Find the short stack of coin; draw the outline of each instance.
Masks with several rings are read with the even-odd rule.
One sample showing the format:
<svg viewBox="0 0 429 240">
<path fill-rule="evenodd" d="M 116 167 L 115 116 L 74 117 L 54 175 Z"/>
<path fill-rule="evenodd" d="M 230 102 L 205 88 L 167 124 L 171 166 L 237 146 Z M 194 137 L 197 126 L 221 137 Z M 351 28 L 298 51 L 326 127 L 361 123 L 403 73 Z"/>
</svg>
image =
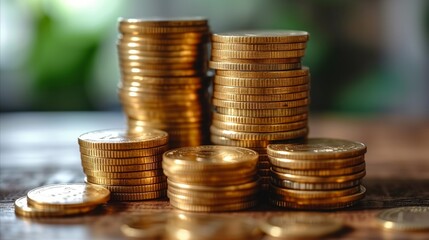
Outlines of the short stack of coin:
<svg viewBox="0 0 429 240">
<path fill-rule="evenodd" d="M 213 144 L 248 147 L 260 152 L 259 172 L 263 186 L 267 187 L 269 180 L 269 162 L 267 158 L 265 148 L 269 143 L 281 140 L 288 140 L 306 137 L 308 130 L 307 125 L 310 83 L 309 69 L 301 66 L 301 59 L 304 55 L 309 34 L 303 31 L 281 30 L 274 31 L 254 31 L 213 34 L 210 67 L 216 70 L 212 103 L 215 107 L 211 129 L 211 140 Z"/>
<path fill-rule="evenodd" d="M 83 134 L 78 139 L 81 155 L 81 161 L 86 178 L 86 183 L 102 186 L 110 190 L 112 200 L 127 201 L 153 199 L 163 197 L 166 195 L 167 186 L 166 177 L 163 173 L 162 168 L 162 154 L 167 150 L 168 136 L 166 132 L 154 129 L 144 128 L 139 134 L 133 135 L 129 134 L 126 129 L 115 129 L 95 131 Z"/>
<path fill-rule="evenodd" d="M 257 196 L 259 185 L 257 174 L 257 169 L 258 153 L 252 150 L 243 148 L 226 146 L 212 146 L 185 147 L 168 151 L 163 155 L 163 169 L 168 178 L 168 192 L 167 194 L 170 199 L 170 204 L 175 208 L 187 211 L 204 212 L 220 212 L 246 209 L 255 206 L 257 202 Z"/>
<path fill-rule="evenodd" d="M 361 185 L 362 178 L 366 175 L 364 155 L 367 148 L 363 143 L 345 140 L 324 138 L 312 138 L 304 140 L 302 143 L 288 144 L 270 144 L 267 148 L 267 152 L 272 166 L 271 171 L 270 198 L 270 202 L 276 206 L 303 209 L 332 209 L 343 208 L 351 206 L 364 197 L 366 189 Z"/>
<path fill-rule="evenodd" d="M 107 202 L 110 197 L 110 191 L 104 187 L 84 184 L 85 183 L 77 183 L 75 184 L 63 184 L 47 185 L 30 190 L 25 197 L 21 197 L 15 201 L 15 210 L 16 214 L 25 217 L 32 217 L 36 218 L 43 217 L 58 217 L 81 214 L 90 212 L 98 206 Z"/>
<path fill-rule="evenodd" d="M 143 127 L 150 127 L 163 130 L 169 133 L 170 138 L 169 147 L 194 146 L 204 144 L 207 140 L 208 133 L 207 124 L 203 125 L 203 120 L 208 117 L 208 111 L 207 88 L 209 80 L 207 76 L 207 45 L 210 37 L 210 33 L 207 19 L 198 17 L 182 19 L 119 19 L 119 37 L 117 45 L 121 75 L 121 81 L 119 85 L 119 97 L 125 112 L 129 119 L 128 123 L 130 132 L 138 132 Z"/>
</svg>

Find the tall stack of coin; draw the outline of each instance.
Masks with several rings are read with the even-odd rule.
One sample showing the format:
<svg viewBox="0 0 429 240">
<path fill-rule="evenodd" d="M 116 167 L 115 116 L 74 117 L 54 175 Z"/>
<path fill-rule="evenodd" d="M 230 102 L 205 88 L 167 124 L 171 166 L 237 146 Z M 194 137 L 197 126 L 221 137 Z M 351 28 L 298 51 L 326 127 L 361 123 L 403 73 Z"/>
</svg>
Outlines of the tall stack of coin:
<svg viewBox="0 0 429 240">
<path fill-rule="evenodd" d="M 98 206 L 107 202 L 110 197 L 110 191 L 104 187 L 89 185 L 81 183 L 75 184 L 61 184 L 49 185 L 38 187 L 29 191 L 26 196 L 20 198 L 15 201 L 15 210 L 16 214 L 25 217 L 59 217 L 86 213 L 90 212 Z"/>
<path fill-rule="evenodd" d="M 259 174 L 262 178 L 263 186 L 267 187 L 269 180 L 269 164 L 265 148 L 270 142 L 295 139 L 305 137 L 308 131 L 307 124 L 309 97 L 309 69 L 301 66 L 301 59 L 304 55 L 309 33 L 302 31 L 279 30 L 275 31 L 253 31 L 216 34 L 212 35 L 212 52 L 209 66 L 216 70 L 214 81 L 213 104 L 215 108 L 211 129 L 211 140 L 214 144 L 248 147 L 260 152 Z"/>
<path fill-rule="evenodd" d="M 270 199 L 271 203 L 277 206 L 304 209 L 332 209 L 348 207 L 353 205 L 359 200 L 363 198 L 366 191 L 364 187 L 360 185 L 362 178 L 366 175 L 364 155 L 367 148 L 363 143 L 345 140 L 322 138 L 312 138 L 306 140 L 301 143 L 289 144 L 270 144 L 267 148 L 267 152 L 272 166 L 271 170 Z"/>
<path fill-rule="evenodd" d="M 129 131 L 138 133 L 142 127 L 150 127 L 163 130 L 169 133 L 170 140 L 169 147 L 194 146 L 200 145 L 207 141 L 208 133 L 207 125 L 203 125 L 203 120 L 209 112 L 207 93 L 208 79 L 206 74 L 207 70 L 207 45 L 209 41 L 210 33 L 207 18 L 188 18 L 184 19 L 119 19 L 119 37 L 117 45 L 121 74 L 121 82 L 119 86 L 119 97 L 128 118 Z"/>
<path fill-rule="evenodd" d="M 218 212 L 240 210 L 252 207 L 256 205 L 256 196 L 258 192 L 259 184 L 256 170 L 258 158 L 258 153 L 252 150 L 243 148 L 226 146 L 218 146 L 213 145 L 209 146 L 188 147 L 171 150 L 163 154 L 163 169 L 168 178 L 168 190 L 167 194 L 170 199 L 170 204 L 174 207 L 185 211 L 208 212 Z"/>
<path fill-rule="evenodd" d="M 166 195 L 167 185 L 166 178 L 162 170 L 162 154 L 167 150 L 168 134 L 163 131 L 148 128 L 144 128 L 139 134 L 133 135 L 129 134 L 125 129 L 116 129 L 95 131 L 83 134 L 78 139 L 81 155 L 81 161 L 86 178 L 87 183 L 102 186 L 110 190 L 112 200 L 127 201 L 153 199 L 162 197 Z"/>
</svg>

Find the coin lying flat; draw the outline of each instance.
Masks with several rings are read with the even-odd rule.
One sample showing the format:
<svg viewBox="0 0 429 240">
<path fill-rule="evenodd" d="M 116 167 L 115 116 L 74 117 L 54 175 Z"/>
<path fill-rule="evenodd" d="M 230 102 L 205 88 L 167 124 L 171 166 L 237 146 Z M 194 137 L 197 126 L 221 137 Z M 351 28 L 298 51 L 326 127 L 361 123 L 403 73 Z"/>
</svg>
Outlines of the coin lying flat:
<svg viewBox="0 0 429 240">
<path fill-rule="evenodd" d="M 344 158 L 358 156 L 364 154 L 366 151 L 366 146 L 362 143 L 346 140 L 323 138 L 314 138 L 312 139 L 307 139 L 305 142 L 296 144 L 275 144 L 268 146 L 267 150 L 270 155 L 276 157 L 285 157 L 291 159 L 305 159 L 310 160 L 319 159 L 323 159 Z"/>
<path fill-rule="evenodd" d="M 376 216 L 378 221 L 385 229 L 400 230 L 406 231 L 425 230 L 429 229 L 429 206 L 410 206 L 408 207 L 402 207 L 384 210 Z"/>
<path fill-rule="evenodd" d="M 304 31 L 288 30 L 263 30 L 259 31 L 240 31 L 223 33 L 219 33 L 213 34 L 212 39 L 213 42 L 230 43 L 235 43 L 256 44 L 263 43 L 261 44 L 272 43 L 291 43 L 304 42 L 308 41 L 309 37 L 309 33 Z"/>
<path fill-rule="evenodd" d="M 266 220 L 262 222 L 260 226 L 262 231 L 268 235 L 273 237 L 284 238 L 315 238 L 325 236 L 336 232 L 343 228 L 343 224 L 341 221 L 321 215 L 317 214 L 295 213 L 286 213 L 279 216 L 270 217 Z"/>
<path fill-rule="evenodd" d="M 143 148 L 149 148 L 157 146 L 166 144 L 168 139 L 168 135 L 166 132 L 149 128 L 147 128 L 138 135 L 129 135 L 125 129 L 115 129 L 103 130 L 95 131 L 83 134 L 78 138 L 78 142 L 82 147 L 112 150 L 136 149 Z"/>
<path fill-rule="evenodd" d="M 95 185 L 89 185 L 82 183 L 77 183 L 75 184 L 67 184 L 47 185 L 30 190 L 27 194 L 28 203 L 32 206 L 42 209 L 62 209 L 74 207 L 89 207 L 98 205 L 107 202 L 110 197 L 110 191 L 103 187 Z"/>
</svg>

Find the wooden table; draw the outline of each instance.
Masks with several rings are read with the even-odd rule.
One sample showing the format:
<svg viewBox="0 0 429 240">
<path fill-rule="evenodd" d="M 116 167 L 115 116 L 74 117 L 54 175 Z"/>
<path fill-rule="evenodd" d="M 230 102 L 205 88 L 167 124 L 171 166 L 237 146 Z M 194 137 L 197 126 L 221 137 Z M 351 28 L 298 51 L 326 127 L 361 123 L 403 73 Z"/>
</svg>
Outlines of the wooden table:
<svg viewBox="0 0 429 240">
<path fill-rule="evenodd" d="M 110 203 L 93 213 L 83 216 L 49 219 L 31 219 L 21 218 L 15 215 L 13 204 L 14 200 L 26 194 L 29 189 L 45 184 L 75 182 L 82 182 L 84 176 L 81 170 L 77 140 L 79 134 L 92 130 L 126 126 L 122 113 L 16 113 L 0 115 L 0 134 L 1 138 L 0 151 L 0 239 L 123 239 L 119 227 L 123 217 L 130 213 L 147 212 L 167 212 L 172 210 L 167 200 L 123 203 Z M 342 219 L 348 227 L 343 231 L 329 238 L 336 239 L 429 239 L 429 232 L 394 232 L 384 230 L 377 225 L 374 216 L 383 209 L 402 206 L 424 205 L 429 206 L 429 121 L 387 118 L 355 118 L 325 115 L 312 115 L 310 123 L 310 136 L 334 137 L 362 141 L 368 146 L 368 152 L 366 156 L 367 172 L 364 183 L 367 189 L 367 196 L 356 206 L 345 210 L 322 212 L 332 217 Z M 294 210 L 280 209 L 262 204 L 255 209 L 225 214 L 235 216 L 246 216 L 257 219 L 280 214 Z"/>
</svg>

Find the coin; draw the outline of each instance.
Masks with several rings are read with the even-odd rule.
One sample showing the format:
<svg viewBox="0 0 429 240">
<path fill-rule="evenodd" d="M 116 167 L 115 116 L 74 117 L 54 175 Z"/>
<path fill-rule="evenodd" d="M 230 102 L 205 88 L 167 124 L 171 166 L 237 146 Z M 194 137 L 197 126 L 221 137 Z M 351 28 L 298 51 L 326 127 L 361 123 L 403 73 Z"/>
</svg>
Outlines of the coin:
<svg viewBox="0 0 429 240">
<path fill-rule="evenodd" d="M 226 50 L 212 49 L 211 54 L 211 56 L 225 59 L 226 62 L 228 58 L 239 59 L 262 59 L 283 58 L 296 58 L 303 57 L 305 53 L 305 50 L 278 51 L 244 51 Z"/>
<path fill-rule="evenodd" d="M 86 164 L 82 163 L 83 168 L 86 170 L 108 172 L 117 172 L 115 173 L 122 172 L 132 172 L 141 171 L 152 170 L 161 168 L 162 164 L 160 161 L 159 162 L 149 163 L 144 164 L 126 165 L 106 165 L 90 164 Z"/>
<path fill-rule="evenodd" d="M 215 49 L 229 50 L 238 51 L 287 51 L 292 50 L 305 49 L 306 47 L 306 43 L 300 43 L 278 44 L 237 44 L 213 42 L 212 44 L 212 48 Z"/>
<path fill-rule="evenodd" d="M 277 43 L 295 43 L 304 42 L 308 41 L 309 37 L 309 33 L 304 31 L 288 30 L 264 30 L 262 31 L 240 31 L 223 33 L 219 33 L 213 34 L 212 39 L 213 42 L 232 43 L 258 44 Z"/>
<path fill-rule="evenodd" d="M 302 62 L 300 57 L 282 58 L 251 58 L 247 59 L 241 58 L 226 58 L 210 56 L 210 60 L 214 62 L 225 62 L 223 61 L 234 63 L 248 63 L 253 64 L 251 63 L 264 64 L 277 64 L 294 63 L 298 63 Z"/>
<path fill-rule="evenodd" d="M 86 176 L 86 181 L 90 183 L 103 185 L 124 186 L 142 185 L 153 184 L 157 183 L 164 182 L 167 180 L 166 176 L 158 176 L 142 178 L 115 178 L 117 179 L 109 178 L 96 177 L 90 176 Z"/>
<path fill-rule="evenodd" d="M 196 191 L 215 192 L 236 191 L 240 191 L 246 189 L 251 189 L 257 187 L 259 183 L 257 181 L 253 181 L 241 184 L 232 185 L 220 186 L 210 186 L 198 185 L 188 184 L 177 182 L 172 181 L 168 179 L 167 180 L 169 186 L 172 186 L 176 188 L 187 189 Z"/>
<path fill-rule="evenodd" d="M 168 135 L 166 132 L 154 129 L 149 128 L 145 128 L 140 134 L 136 135 L 129 135 L 125 129 L 118 129 L 100 130 L 86 133 L 79 136 L 78 141 L 80 146 L 87 148 L 93 148 L 111 150 L 116 150 L 148 148 L 166 144 L 168 140 Z"/>
<path fill-rule="evenodd" d="M 364 163 L 364 155 L 348 158 L 334 159 L 312 160 L 300 160 L 284 158 L 279 158 L 270 156 L 270 161 L 272 165 L 281 168 L 305 171 L 310 170 L 328 169 L 332 169 L 332 171 L 343 171 L 336 169 L 340 169 L 353 166 Z M 308 171 L 306 175 L 310 175 Z"/>
<path fill-rule="evenodd" d="M 122 35 L 119 36 L 119 44 L 130 43 L 130 42 L 134 43 L 145 44 L 171 45 L 186 44 L 195 45 L 199 44 L 206 43 L 209 41 L 209 36 L 210 36 L 207 32 L 207 34 L 200 37 L 188 38 L 184 37 L 176 38 L 165 38 L 165 36 L 161 35 L 154 35 L 151 37 L 136 35 L 132 34 Z"/>
<path fill-rule="evenodd" d="M 185 51 L 183 50 L 197 51 L 203 48 L 205 48 L 205 44 L 197 44 L 193 45 L 187 44 L 163 45 L 161 44 L 141 44 L 137 42 L 125 42 L 119 43 L 118 41 L 117 45 L 117 49 L 120 50 L 130 50 L 132 49 L 144 51 Z"/>
<path fill-rule="evenodd" d="M 277 94 L 255 95 L 242 94 L 228 93 L 214 91 L 213 93 L 213 97 L 217 99 L 242 102 L 271 102 L 286 101 L 297 100 L 307 98 L 309 97 L 309 92 L 307 91 L 293 93 Z"/>
<path fill-rule="evenodd" d="M 234 94 L 242 94 L 257 95 L 261 95 L 286 94 L 307 91 L 311 88 L 310 87 L 309 84 L 296 85 L 287 87 L 270 87 L 272 88 L 266 87 L 242 87 L 228 86 L 215 84 L 214 87 L 214 91 L 217 92 L 227 93 Z"/>
<path fill-rule="evenodd" d="M 231 115 L 216 113 L 218 112 L 214 112 L 212 113 L 213 121 L 219 121 L 231 123 L 242 124 L 262 125 L 277 124 L 283 124 L 296 122 L 305 121 L 308 119 L 308 114 L 301 114 L 292 116 L 276 117 L 247 117 Z"/>
<path fill-rule="evenodd" d="M 366 152 L 366 147 L 363 143 L 346 140 L 323 138 L 314 138 L 312 139 L 307 139 L 304 143 L 285 145 L 279 144 L 275 144 L 268 146 L 267 150 L 269 155 L 275 157 L 286 157 L 290 159 L 301 159 L 312 160 L 325 159 L 342 158 L 353 157 L 361 155 Z"/>
<path fill-rule="evenodd" d="M 147 69 L 131 68 L 121 68 L 121 73 L 126 75 L 131 74 L 144 76 L 155 77 L 186 77 L 190 76 L 192 77 L 197 76 L 201 76 L 204 74 L 205 70 L 195 69 L 174 69 L 164 70 L 166 69 L 160 70 Z"/>
<path fill-rule="evenodd" d="M 289 180 L 291 181 L 305 183 L 336 183 L 347 182 L 363 178 L 366 174 L 366 171 L 364 170 L 357 173 L 352 174 L 348 175 L 332 176 L 305 176 L 289 174 L 277 172 L 273 170 L 271 171 L 274 177 L 281 179 Z"/>
<path fill-rule="evenodd" d="M 253 117 L 257 118 L 268 117 L 278 117 L 293 116 L 301 114 L 307 114 L 309 110 L 307 106 L 303 106 L 299 107 L 292 108 L 270 109 L 241 109 L 237 108 L 219 107 L 215 107 L 216 112 L 221 114 L 238 116 L 245 117 Z"/>
<path fill-rule="evenodd" d="M 149 239 L 153 239 L 160 238 L 164 233 L 165 229 L 165 225 L 168 219 L 168 214 L 161 213 L 153 214 L 144 214 L 135 214 L 129 215 L 124 218 L 123 223 L 120 228 L 122 233 L 126 236 L 132 238 Z"/>
<path fill-rule="evenodd" d="M 82 169 L 87 176 L 88 177 L 102 178 L 117 179 L 127 179 L 143 178 L 159 176 L 163 176 L 163 172 L 162 169 L 157 169 L 144 171 L 126 172 L 109 172 L 97 171 L 89 169 Z"/>
<path fill-rule="evenodd" d="M 300 190 L 331 190 L 348 188 L 356 186 L 360 184 L 361 184 L 361 179 L 354 180 L 346 182 L 332 183 L 307 183 L 297 182 L 289 180 L 284 179 L 280 179 L 273 177 L 271 177 L 271 182 L 275 185 L 281 187 Z"/>
<path fill-rule="evenodd" d="M 213 69 L 219 70 L 252 71 L 270 71 L 289 70 L 293 70 L 300 69 L 301 67 L 301 63 L 278 63 L 274 64 L 252 63 L 243 63 L 225 62 L 209 61 L 209 67 Z"/>
<path fill-rule="evenodd" d="M 409 206 L 407 207 L 403 207 L 395 208 L 384 210 L 377 215 L 377 219 L 379 224 L 381 224 L 384 228 L 393 230 L 412 231 L 425 230 L 429 229 L 429 206 Z"/>
<path fill-rule="evenodd" d="M 112 200 L 121 201 L 138 201 L 154 199 L 165 197 L 166 195 L 167 190 L 166 189 L 162 189 L 162 190 L 148 192 L 128 193 L 112 193 L 111 198 Z"/>
<path fill-rule="evenodd" d="M 305 75 L 292 77 L 276 78 L 265 78 L 261 76 L 259 77 L 257 76 L 248 78 L 242 77 L 226 76 L 216 75 L 214 78 L 214 84 L 234 87 L 261 88 L 287 87 L 295 86 L 304 84 L 308 84 L 311 76 Z M 293 72 L 291 71 L 284 71 L 287 72 Z"/>
<path fill-rule="evenodd" d="M 162 156 L 160 155 L 156 155 L 144 157 L 126 158 L 116 159 L 118 158 L 112 158 L 94 157 L 85 155 L 81 155 L 81 159 L 82 165 L 105 165 L 103 166 L 119 165 L 123 166 L 128 165 L 145 164 L 150 163 L 161 162 L 162 160 Z"/>
<path fill-rule="evenodd" d="M 164 27 L 140 26 L 136 24 L 128 23 L 130 24 L 120 24 L 119 27 L 119 31 L 124 34 L 157 34 L 178 33 L 199 32 L 208 32 L 209 30 L 208 26 L 194 26 L 172 27 Z"/>
<path fill-rule="evenodd" d="M 95 207 L 96 206 L 84 207 L 74 207 L 63 209 L 41 209 L 33 207 L 28 205 L 26 196 L 19 198 L 16 200 L 14 204 L 15 208 L 15 213 L 18 215 L 25 217 L 36 217 L 34 218 L 43 217 L 59 217 L 86 213 L 92 211 Z"/>
<path fill-rule="evenodd" d="M 242 190 L 232 191 L 219 191 L 215 192 L 205 191 L 196 191 L 188 189 L 174 188 L 176 187 L 169 186 L 168 189 L 169 192 L 189 197 L 191 197 L 199 199 L 208 199 L 211 201 L 215 201 L 216 199 L 229 198 L 238 198 L 240 197 L 253 195 L 253 196 L 258 193 L 258 189 L 256 188 L 251 188 Z"/>
<path fill-rule="evenodd" d="M 291 174 L 295 175 L 312 176 L 336 176 L 353 174 L 365 170 L 365 164 L 364 162 L 360 163 L 361 164 L 351 166 L 351 167 L 340 168 L 318 169 L 313 170 L 311 169 L 307 169 L 307 167 L 302 167 L 305 169 L 301 169 L 295 170 L 297 169 L 282 168 L 273 166 L 273 170 L 277 172 Z M 335 167 L 337 166 L 332 166 Z"/>
<path fill-rule="evenodd" d="M 62 209 L 74 207 L 74 208 L 81 207 L 90 207 L 106 203 L 110 197 L 110 190 L 100 186 L 77 183 L 75 184 L 60 184 L 43 186 L 30 190 L 27 194 L 27 201 L 30 206 L 41 209 Z"/>
<path fill-rule="evenodd" d="M 169 85 L 194 84 L 200 84 L 205 81 L 209 81 L 207 77 L 182 77 L 184 78 L 178 77 L 174 78 L 168 77 L 149 77 L 132 75 L 130 76 L 122 76 L 122 81 L 125 82 L 131 82 L 129 81 L 139 82 L 143 84 L 165 85 Z"/>
<path fill-rule="evenodd" d="M 280 132 L 268 133 L 260 133 L 240 132 L 222 129 L 216 127 L 212 125 L 210 128 L 211 133 L 218 136 L 222 136 L 227 138 L 239 140 L 263 140 L 267 141 L 274 140 L 282 140 L 298 138 L 305 137 L 309 129 L 305 128 L 294 130 Z"/>
<path fill-rule="evenodd" d="M 262 222 L 260 226 L 262 231 L 268 235 L 273 237 L 284 238 L 317 238 L 325 236 L 336 232 L 342 229 L 343 225 L 341 221 L 318 214 L 308 213 L 285 213 L 280 216 L 274 216 L 269 218 Z"/>
<path fill-rule="evenodd" d="M 141 149 L 135 149 L 123 151 L 119 151 L 101 150 L 90 148 L 80 147 L 80 152 L 85 155 L 97 157 L 118 158 L 123 158 L 142 157 L 151 156 L 163 153 L 167 148 L 166 145 L 162 145 L 157 147 Z"/>
<path fill-rule="evenodd" d="M 242 78 L 287 78 L 303 76 L 308 76 L 309 74 L 309 68 L 307 67 L 302 67 L 302 68 L 289 71 L 246 71 L 216 70 L 216 75 L 227 77 Z"/>
<path fill-rule="evenodd" d="M 278 187 L 271 185 L 270 188 L 270 192 L 276 196 L 279 197 L 290 200 L 307 199 L 318 199 L 333 198 L 355 194 L 360 191 L 360 186 L 356 186 L 349 188 L 342 189 L 336 190 L 322 190 L 324 191 L 318 190 L 302 190 L 290 189 Z"/>
<path fill-rule="evenodd" d="M 187 17 L 165 18 L 159 18 L 156 17 L 152 18 L 137 18 L 139 19 L 133 18 L 119 18 L 118 21 L 119 25 L 124 24 L 122 25 L 133 24 L 143 26 L 160 27 L 158 26 L 167 27 L 173 27 L 196 26 L 204 26 L 208 24 L 208 19 L 207 19 L 203 17 Z"/>
<path fill-rule="evenodd" d="M 235 101 L 223 100 L 215 98 L 212 99 L 212 104 L 217 107 L 231 108 L 240 109 L 250 109 L 254 110 L 288 108 L 294 108 L 298 107 L 307 106 L 310 102 L 309 98 L 305 98 L 297 100 L 286 101 L 270 102 L 239 102 Z"/>
<path fill-rule="evenodd" d="M 244 166 L 256 166 L 258 155 L 256 152 L 249 149 L 235 147 L 206 145 L 207 146 L 191 147 L 186 147 L 168 151 L 163 154 L 163 161 L 171 165 L 185 165 L 189 168 L 196 169 L 229 169 Z"/>
<path fill-rule="evenodd" d="M 141 193 L 159 191 L 165 189 L 167 189 L 167 183 L 165 182 L 160 182 L 158 183 L 149 184 L 141 185 L 124 185 L 126 186 L 118 185 L 108 185 L 94 184 L 90 183 L 90 185 L 102 186 L 103 187 L 110 190 L 113 194 L 122 193 Z"/>
<path fill-rule="evenodd" d="M 170 199 L 170 204 L 175 208 L 187 211 L 198 212 L 218 212 L 235 211 L 242 210 L 254 207 L 256 206 L 257 202 L 258 201 L 254 200 L 246 202 L 242 202 L 226 204 L 214 205 L 201 205 L 182 203 L 177 202 Z"/>
</svg>

